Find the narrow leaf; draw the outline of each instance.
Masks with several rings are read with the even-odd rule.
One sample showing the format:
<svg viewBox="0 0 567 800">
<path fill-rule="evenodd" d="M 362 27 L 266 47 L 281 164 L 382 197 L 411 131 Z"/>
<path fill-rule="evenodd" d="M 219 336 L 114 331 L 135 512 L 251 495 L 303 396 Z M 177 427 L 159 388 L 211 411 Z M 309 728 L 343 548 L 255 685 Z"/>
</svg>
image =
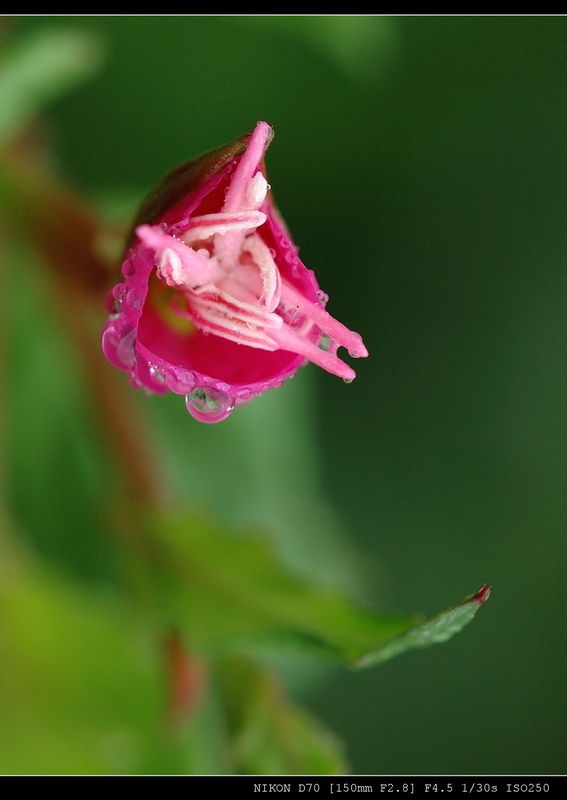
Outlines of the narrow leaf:
<svg viewBox="0 0 567 800">
<path fill-rule="evenodd" d="M 179 626 L 189 638 L 192 646 L 210 652 L 260 645 L 308 652 L 353 666 L 365 666 L 384 660 L 413 646 L 420 646 L 447 639 L 472 617 L 479 601 L 477 595 L 426 625 L 416 625 L 416 620 L 409 617 L 381 614 L 350 602 L 337 592 L 311 584 L 292 575 L 277 560 L 265 541 L 232 535 L 204 519 L 184 516 L 156 517 L 146 518 L 145 528 L 147 551 L 146 561 L 135 569 L 135 577 L 143 582 L 141 588 L 143 595 L 170 624 Z"/>
<path fill-rule="evenodd" d="M 403 634 L 394 638 L 384 646 L 370 652 L 358 660 L 356 664 L 357 667 L 369 667 L 394 657 L 409 649 L 427 647 L 437 643 L 443 643 L 462 630 L 474 617 L 478 609 L 488 598 L 490 594 L 490 586 L 485 586 L 476 593 L 466 598 L 460 604 L 445 611 L 430 620 L 410 629 Z"/>
</svg>

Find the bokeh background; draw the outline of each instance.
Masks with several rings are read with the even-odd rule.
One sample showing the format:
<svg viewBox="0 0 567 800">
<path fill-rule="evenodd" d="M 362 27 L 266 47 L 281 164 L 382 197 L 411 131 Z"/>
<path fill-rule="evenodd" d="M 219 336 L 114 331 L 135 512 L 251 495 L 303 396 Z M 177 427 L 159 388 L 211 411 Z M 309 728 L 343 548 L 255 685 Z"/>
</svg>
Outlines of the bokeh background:
<svg viewBox="0 0 567 800">
<path fill-rule="evenodd" d="M 277 538 L 281 552 L 296 568 L 348 586 L 352 594 L 384 610 L 432 615 L 489 583 L 493 594 L 472 625 L 444 646 L 412 652 L 365 673 L 281 661 L 277 666 L 299 699 L 343 739 L 353 773 L 543 774 L 567 772 L 565 672 L 566 401 L 567 19 L 558 17 L 120 17 L 10 18 L 12 35 L 43 27 L 73 27 L 96 34 L 106 54 L 101 69 L 88 83 L 50 105 L 45 118 L 59 168 L 93 199 L 117 210 L 130 209 L 172 167 L 252 129 L 259 118 L 274 124 L 276 136 L 268 154 L 268 175 L 281 211 L 307 265 L 315 270 L 332 314 L 362 334 L 371 354 L 350 386 L 310 365 L 281 389 L 254 401 L 218 426 L 201 426 L 186 414 L 180 397 L 139 398 L 155 427 L 164 472 L 189 501 L 220 516 L 265 525 Z M 36 552 L 91 581 L 104 580 L 110 559 L 90 512 L 107 479 L 89 471 L 92 454 L 104 448 L 80 415 L 61 417 L 60 343 L 34 354 L 15 394 L 21 415 L 13 420 L 11 493 L 15 512 L 32 536 Z M 21 316 L 33 317 L 33 292 L 14 300 Z"/>
</svg>

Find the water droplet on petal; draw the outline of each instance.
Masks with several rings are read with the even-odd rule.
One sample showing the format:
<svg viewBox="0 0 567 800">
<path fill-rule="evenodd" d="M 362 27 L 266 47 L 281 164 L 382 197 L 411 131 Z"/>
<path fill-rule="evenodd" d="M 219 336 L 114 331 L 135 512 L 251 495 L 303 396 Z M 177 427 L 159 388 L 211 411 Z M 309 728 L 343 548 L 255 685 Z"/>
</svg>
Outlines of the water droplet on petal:
<svg viewBox="0 0 567 800">
<path fill-rule="evenodd" d="M 213 388 L 207 388 L 206 390 L 198 388 L 186 395 L 186 406 L 190 414 L 199 421 L 207 423 L 212 423 L 219 422 L 227 418 L 234 408 L 235 403 L 234 399 Z"/>
<path fill-rule="evenodd" d="M 118 342 L 115 353 L 117 359 L 122 363 L 124 367 L 130 368 L 135 366 L 136 362 L 136 330 L 134 328 Z"/>
<path fill-rule="evenodd" d="M 125 261 L 122 267 L 122 272 L 125 277 L 130 277 L 134 275 L 136 271 L 135 266 L 132 259 L 128 259 L 130 260 Z"/>
<path fill-rule="evenodd" d="M 184 394 L 186 395 L 193 391 L 196 385 L 195 375 L 191 371 L 178 368 L 175 373 L 167 372 L 166 377 L 166 382 L 169 389 L 177 394 Z"/>
<path fill-rule="evenodd" d="M 134 288 L 127 293 L 125 301 L 127 305 L 137 311 L 141 308 L 141 299 L 139 294 Z"/>
<path fill-rule="evenodd" d="M 343 381 L 346 384 L 351 384 L 353 380 L 352 378 L 344 378 Z"/>
<path fill-rule="evenodd" d="M 125 294 L 125 289 L 124 284 L 118 284 L 114 289 L 110 295 L 107 295 L 107 307 L 111 312 L 116 314 L 120 314 Z"/>
<path fill-rule="evenodd" d="M 163 374 L 157 365 L 150 362 L 148 362 L 148 366 L 150 374 L 157 382 L 161 383 L 165 383 L 165 378 Z"/>
<path fill-rule="evenodd" d="M 352 335 L 356 338 L 356 342 L 360 344 L 360 348 L 358 352 L 355 352 L 351 350 L 348 351 L 350 356 L 353 358 L 357 358 L 362 357 L 367 353 L 366 349 L 364 346 L 362 338 L 359 334 L 353 333 Z"/>
</svg>

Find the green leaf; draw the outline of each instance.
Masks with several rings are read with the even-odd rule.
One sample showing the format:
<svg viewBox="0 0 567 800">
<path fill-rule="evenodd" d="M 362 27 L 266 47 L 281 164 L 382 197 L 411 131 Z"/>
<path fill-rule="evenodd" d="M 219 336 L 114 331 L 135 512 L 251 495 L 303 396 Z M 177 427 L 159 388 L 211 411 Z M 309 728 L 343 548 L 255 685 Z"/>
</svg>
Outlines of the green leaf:
<svg viewBox="0 0 567 800">
<path fill-rule="evenodd" d="M 113 603 L 91 597 L 53 573 L 11 569 L 3 570 L 0 588 L 0 640 L 2 651 L 2 667 L 0 674 L 0 772 L 43 773 L 82 773 L 133 772 L 143 767 L 154 728 L 162 713 L 159 669 L 129 631 L 127 617 L 119 612 Z"/>
<path fill-rule="evenodd" d="M 199 702 L 176 724 L 168 717 L 166 657 L 163 634 L 149 633 L 116 598 L 87 590 L 68 580 L 63 574 L 36 567 L 29 569 L 4 538 L 0 542 L 0 649 L 2 656 L 0 680 L 0 774 L 130 774 L 225 773 L 224 719 L 217 711 L 212 693 L 206 691 L 206 681 Z"/>
<path fill-rule="evenodd" d="M 288 573 L 278 562 L 265 542 L 260 539 L 246 539 L 219 529 L 203 518 L 153 515 L 146 518 L 144 526 L 146 559 L 133 573 L 146 600 L 153 596 L 154 607 L 168 622 L 183 629 L 194 647 L 209 651 L 253 645 L 260 645 L 308 652 L 353 666 L 363 666 L 383 660 L 411 647 L 445 639 L 469 620 L 473 606 L 449 615 L 441 622 L 433 621 L 431 632 L 408 617 L 379 614 L 351 603 L 335 592 L 315 586 Z M 385 647 L 395 641 L 391 654 Z"/>
<path fill-rule="evenodd" d="M 50 102 L 91 76 L 98 68 L 102 59 L 102 46 L 94 36 L 69 28 L 48 28 L 27 35 L 4 52 L 0 72 L 0 146 L 14 136 Z"/>
<path fill-rule="evenodd" d="M 229 736 L 228 744 L 234 771 L 240 774 L 261 774 L 265 775 L 298 774 L 316 775 L 327 774 L 344 774 L 347 770 L 340 745 L 335 738 L 307 713 L 288 702 L 278 682 L 269 674 L 247 660 L 233 657 L 222 661 L 217 671 L 225 703 Z"/>
<path fill-rule="evenodd" d="M 394 638 L 384 646 L 376 649 L 359 659 L 356 666 L 361 667 L 369 667 L 394 657 L 412 648 L 428 647 L 437 643 L 443 643 L 459 632 L 472 620 L 480 606 L 487 600 L 490 593 L 490 587 L 484 586 L 479 592 L 466 598 L 460 604 L 443 612 L 432 619 L 417 626 Z"/>
</svg>

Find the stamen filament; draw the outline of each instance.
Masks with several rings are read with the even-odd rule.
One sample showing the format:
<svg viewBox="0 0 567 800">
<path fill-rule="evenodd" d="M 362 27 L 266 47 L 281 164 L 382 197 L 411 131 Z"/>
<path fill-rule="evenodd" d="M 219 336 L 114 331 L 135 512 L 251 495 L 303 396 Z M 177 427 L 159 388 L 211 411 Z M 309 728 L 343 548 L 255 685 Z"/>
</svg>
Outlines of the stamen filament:
<svg viewBox="0 0 567 800">
<path fill-rule="evenodd" d="M 266 214 L 253 209 L 251 210 L 241 210 L 237 212 L 208 214 L 191 219 L 191 226 L 188 231 L 183 234 L 182 241 L 190 247 L 194 242 L 205 240 L 217 235 L 222 236 L 231 231 L 247 231 L 258 227 L 266 221 Z"/>
<path fill-rule="evenodd" d="M 264 200 L 267 189 L 267 182 L 263 186 L 260 178 L 258 180 L 259 166 L 263 158 L 267 142 L 273 135 L 271 127 L 264 122 L 259 122 L 252 134 L 246 149 L 235 170 L 225 197 L 222 212 L 229 213 L 248 208 L 257 202 L 256 211 Z M 228 269 L 236 265 L 241 250 L 244 234 L 240 231 L 229 231 L 226 235 L 218 238 L 216 245 L 216 254 L 221 265 Z"/>
<path fill-rule="evenodd" d="M 145 246 L 155 251 L 159 274 L 169 286 L 181 286 L 185 288 L 190 288 L 212 282 L 219 274 L 218 265 L 212 260 L 204 257 L 181 241 L 170 235 L 166 234 L 159 228 L 155 226 L 141 225 L 136 230 L 136 235 Z"/>
<path fill-rule="evenodd" d="M 250 254 L 254 262 L 259 269 L 262 280 L 263 290 L 263 297 L 267 310 L 271 312 L 277 308 L 280 302 L 281 296 L 281 280 L 279 270 L 274 261 L 269 249 L 259 236 L 254 234 L 247 237 L 244 241 L 242 249 Z"/>
<path fill-rule="evenodd" d="M 289 327 L 285 325 L 278 330 L 270 330 L 269 335 L 282 349 L 302 355 L 314 363 L 320 366 L 327 371 L 340 377 L 348 381 L 352 381 L 356 375 L 355 371 L 350 367 L 339 359 L 334 353 L 322 350 L 315 344 L 295 332 Z"/>
<path fill-rule="evenodd" d="M 271 336 L 271 332 L 283 326 L 283 320 L 275 314 L 269 312 L 264 308 L 237 301 L 230 295 L 215 288 L 204 288 L 190 293 L 189 316 L 197 326 L 238 343 L 272 351 L 278 349 Z"/>
<path fill-rule="evenodd" d="M 282 283 L 282 298 L 291 305 L 299 306 L 299 310 L 320 327 L 332 340 L 336 341 L 338 345 L 346 348 L 352 357 L 368 357 L 368 352 L 359 334 L 350 330 L 332 316 L 322 307 L 308 300 L 288 283 Z"/>
<path fill-rule="evenodd" d="M 263 157 L 267 141 L 273 136 L 271 127 L 263 122 L 259 122 L 251 136 L 245 151 L 235 171 L 225 198 L 222 211 L 227 212 L 234 212 L 246 207 L 247 194 L 250 182 L 258 171 L 258 167 Z"/>
</svg>

